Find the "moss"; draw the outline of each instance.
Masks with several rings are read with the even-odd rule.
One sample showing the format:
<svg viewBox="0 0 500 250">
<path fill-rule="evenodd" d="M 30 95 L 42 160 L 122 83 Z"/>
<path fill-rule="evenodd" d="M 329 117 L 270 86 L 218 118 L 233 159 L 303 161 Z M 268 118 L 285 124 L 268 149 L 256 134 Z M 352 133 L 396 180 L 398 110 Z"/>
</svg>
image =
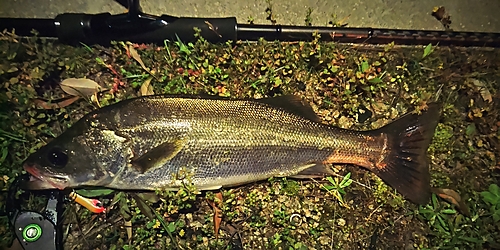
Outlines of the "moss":
<svg viewBox="0 0 500 250">
<path fill-rule="evenodd" d="M 429 152 L 434 154 L 441 153 L 450 152 L 450 145 L 454 136 L 454 130 L 451 126 L 440 123 L 436 126 L 436 130 L 430 146 L 429 147 Z"/>
</svg>

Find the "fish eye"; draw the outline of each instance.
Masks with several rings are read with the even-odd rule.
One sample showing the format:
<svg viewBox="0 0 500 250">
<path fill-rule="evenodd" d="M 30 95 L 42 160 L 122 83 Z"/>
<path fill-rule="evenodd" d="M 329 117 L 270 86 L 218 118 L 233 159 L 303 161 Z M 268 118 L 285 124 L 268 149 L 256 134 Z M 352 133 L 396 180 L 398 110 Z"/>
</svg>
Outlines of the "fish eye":
<svg viewBox="0 0 500 250">
<path fill-rule="evenodd" d="M 65 166 L 66 165 L 68 161 L 68 157 L 66 153 L 57 148 L 51 149 L 48 153 L 47 157 L 49 162 L 55 167 L 57 167 L 61 168 Z"/>
</svg>

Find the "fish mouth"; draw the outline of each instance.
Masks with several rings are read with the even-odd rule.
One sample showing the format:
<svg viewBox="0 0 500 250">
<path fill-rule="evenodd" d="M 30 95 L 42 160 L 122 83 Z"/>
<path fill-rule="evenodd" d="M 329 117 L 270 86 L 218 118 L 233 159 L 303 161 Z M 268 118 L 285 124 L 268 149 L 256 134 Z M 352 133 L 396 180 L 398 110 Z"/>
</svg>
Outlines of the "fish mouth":
<svg viewBox="0 0 500 250">
<path fill-rule="evenodd" d="M 46 171 L 42 171 L 34 164 L 25 163 L 23 167 L 29 174 L 30 176 L 29 180 L 22 183 L 22 189 L 34 190 L 57 189 L 64 190 L 68 185 L 68 181 L 69 179 L 65 176 L 47 173 Z"/>
</svg>

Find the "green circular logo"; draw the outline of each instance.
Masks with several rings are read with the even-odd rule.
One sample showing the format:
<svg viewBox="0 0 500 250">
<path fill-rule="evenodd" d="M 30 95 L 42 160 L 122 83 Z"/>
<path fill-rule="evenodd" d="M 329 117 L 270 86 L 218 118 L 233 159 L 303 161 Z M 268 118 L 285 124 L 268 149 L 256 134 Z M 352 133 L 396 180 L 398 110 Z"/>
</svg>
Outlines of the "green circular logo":
<svg viewBox="0 0 500 250">
<path fill-rule="evenodd" d="M 37 224 L 30 224 L 26 226 L 23 231 L 23 239 L 28 242 L 33 242 L 37 240 L 41 237 L 42 233 L 42 231 L 41 227 Z"/>
</svg>

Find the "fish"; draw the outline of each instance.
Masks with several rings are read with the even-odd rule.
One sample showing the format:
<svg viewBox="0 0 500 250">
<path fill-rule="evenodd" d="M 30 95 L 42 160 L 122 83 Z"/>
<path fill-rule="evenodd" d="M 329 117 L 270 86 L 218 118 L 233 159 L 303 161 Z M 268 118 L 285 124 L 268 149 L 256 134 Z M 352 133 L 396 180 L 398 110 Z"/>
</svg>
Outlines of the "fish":
<svg viewBox="0 0 500 250">
<path fill-rule="evenodd" d="M 409 112 L 379 129 L 362 131 L 345 129 L 321 122 L 311 106 L 296 95 L 288 95 L 258 99 L 240 99 L 208 96 L 170 95 L 161 94 L 145 96 L 124 100 L 95 110 L 85 115 L 60 135 L 29 156 L 22 165 L 31 178 L 23 185 L 25 189 L 58 189 L 92 187 L 100 187 L 122 190 L 177 190 L 188 180 L 200 191 L 235 187 L 268 179 L 272 177 L 317 178 L 333 175 L 332 164 L 353 164 L 369 170 L 412 202 L 425 205 L 430 199 L 430 181 L 429 162 L 427 152 L 440 116 L 439 104 L 431 102 L 426 110 Z"/>
</svg>

